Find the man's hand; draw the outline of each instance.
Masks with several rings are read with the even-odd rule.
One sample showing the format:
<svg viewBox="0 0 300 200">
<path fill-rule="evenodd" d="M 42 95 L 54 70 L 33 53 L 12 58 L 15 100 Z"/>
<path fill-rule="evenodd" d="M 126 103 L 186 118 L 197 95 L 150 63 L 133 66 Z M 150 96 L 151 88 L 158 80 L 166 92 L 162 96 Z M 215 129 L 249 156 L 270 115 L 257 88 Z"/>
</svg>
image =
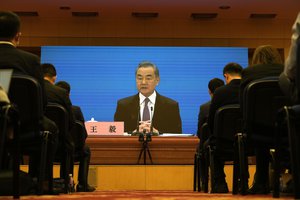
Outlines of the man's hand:
<svg viewBox="0 0 300 200">
<path fill-rule="evenodd" d="M 140 123 L 139 128 L 140 132 L 144 132 L 145 129 L 146 133 L 150 133 L 151 129 L 150 131 L 151 127 L 151 121 L 149 120 L 147 121 L 140 121 Z M 158 130 L 153 127 L 153 131 L 154 133 L 158 133 Z"/>
</svg>

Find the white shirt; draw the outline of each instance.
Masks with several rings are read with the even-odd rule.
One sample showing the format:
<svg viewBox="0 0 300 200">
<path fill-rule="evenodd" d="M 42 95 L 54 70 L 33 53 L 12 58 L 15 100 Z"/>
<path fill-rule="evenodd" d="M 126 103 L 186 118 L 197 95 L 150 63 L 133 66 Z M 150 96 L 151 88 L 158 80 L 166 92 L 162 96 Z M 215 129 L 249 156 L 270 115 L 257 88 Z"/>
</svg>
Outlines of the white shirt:
<svg viewBox="0 0 300 200">
<path fill-rule="evenodd" d="M 154 114 L 155 107 L 156 95 L 156 91 L 155 91 L 148 97 L 149 101 L 148 103 L 148 107 L 150 114 L 150 120 L 152 121 L 153 114 Z M 146 98 L 145 96 L 140 93 L 139 92 L 140 108 L 140 116 L 143 116 L 143 111 L 145 106 L 145 102 L 144 102 Z"/>
</svg>

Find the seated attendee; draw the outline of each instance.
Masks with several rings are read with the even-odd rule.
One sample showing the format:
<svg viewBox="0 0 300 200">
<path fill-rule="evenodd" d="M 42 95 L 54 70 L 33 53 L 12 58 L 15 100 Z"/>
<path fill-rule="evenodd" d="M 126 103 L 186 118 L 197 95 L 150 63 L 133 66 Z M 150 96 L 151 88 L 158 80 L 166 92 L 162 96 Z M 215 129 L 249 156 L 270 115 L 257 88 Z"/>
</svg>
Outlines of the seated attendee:
<svg viewBox="0 0 300 200">
<path fill-rule="evenodd" d="M 83 114 L 80 107 L 75 105 L 71 105 L 72 110 L 74 117 L 75 120 L 78 120 L 84 124 L 85 121 L 84 118 Z M 70 98 L 71 87 L 69 83 L 65 81 L 60 81 L 56 83 L 55 84 L 55 85 L 66 90 L 68 97 Z"/>
<path fill-rule="evenodd" d="M 42 63 L 42 67 L 44 76 L 44 84 L 47 96 L 47 99 L 48 103 L 55 103 L 60 105 L 64 107 L 68 113 L 69 119 L 69 130 L 72 130 L 75 121 L 74 116 L 72 110 L 72 104 L 66 90 L 59 87 L 55 85 L 54 84 L 56 80 L 56 70 L 54 66 L 54 65 L 47 63 L 43 64 Z M 74 145 L 72 140 L 71 135 L 67 135 L 65 139 L 65 142 L 67 142 L 67 147 L 71 149 L 72 151 Z"/>
<path fill-rule="evenodd" d="M 13 69 L 13 73 L 23 75 L 29 76 L 37 80 L 41 87 L 42 91 L 43 107 L 45 107 L 47 103 L 46 92 L 45 94 L 42 70 L 39 57 L 35 55 L 17 48 L 20 41 L 21 34 L 20 29 L 20 25 L 21 23 L 19 17 L 15 13 L 11 12 L 4 11 L 0 11 L 0 68 L 4 69 L 8 68 Z M 48 131 L 52 134 L 51 135 L 48 140 L 51 147 L 51 152 L 48 154 L 54 154 L 58 143 L 58 139 L 57 128 L 54 122 L 44 116 L 42 121 L 41 130 Z M 37 177 L 39 166 L 38 167 L 40 153 L 30 156 L 29 169 L 29 174 L 33 177 Z"/>
<path fill-rule="evenodd" d="M 56 71 L 55 67 L 51 64 L 45 63 L 46 64 L 42 64 L 42 66 L 44 77 L 44 86 L 46 91 L 48 103 L 51 103 L 58 104 L 64 107 L 68 114 L 69 122 L 69 131 L 64 136 L 60 138 L 59 144 L 64 144 L 59 146 L 59 150 L 57 151 L 56 155 L 61 156 L 62 149 L 60 148 L 66 147 L 65 151 L 67 151 L 69 155 L 73 155 L 74 149 L 74 143 L 71 135 L 71 131 L 75 122 L 73 114 L 71 107 L 72 105 L 66 90 L 54 85 L 54 84 L 56 80 Z M 68 176 L 64 174 L 64 170 L 62 170 L 61 171 L 61 177 L 65 177 Z M 64 162 L 60 163 L 62 164 L 61 168 L 63 169 L 65 164 Z"/>
<path fill-rule="evenodd" d="M 295 22 L 292 29 L 293 33 L 291 38 L 291 42 L 289 54 L 287 59 L 285 63 L 284 71 L 283 72 L 280 76 L 279 83 L 282 90 L 285 94 L 286 96 L 290 97 L 293 103 L 298 102 L 299 102 L 299 93 L 300 91 L 297 91 L 296 87 L 296 82 L 299 82 L 300 80 L 296 80 L 297 76 L 300 66 L 300 48 L 299 50 L 300 44 L 300 13 L 299 13 Z"/>
<path fill-rule="evenodd" d="M 240 100 L 241 108 L 243 105 L 243 98 L 242 98 L 244 91 L 245 88 L 251 81 L 267 77 L 271 77 L 278 76 L 283 70 L 283 62 L 278 50 L 270 45 L 264 45 L 257 47 L 256 50 L 255 49 L 252 60 L 252 64 L 246 68 L 242 70 L 242 77 L 240 91 Z"/>
<path fill-rule="evenodd" d="M 198 117 L 198 125 L 197 134 L 201 142 L 201 135 L 200 131 L 202 126 L 205 122 L 207 122 L 211 100 L 210 100 L 205 103 L 201 105 L 200 106 Z M 208 92 L 210 96 L 211 99 L 213 96 L 214 91 L 219 87 L 224 85 L 224 81 L 218 78 L 214 78 L 210 80 L 208 84 Z"/>
<path fill-rule="evenodd" d="M 243 106 L 243 100 L 242 96 L 245 88 L 251 81 L 267 77 L 279 76 L 283 70 L 283 66 L 281 57 L 279 53 L 275 48 L 270 45 L 264 45 L 260 46 L 255 50 L 252 61 L 252 65 L 246 68 L 242 72 L 242 78 L 240 92 L 240 101 L 241 109 Z M 248 191 L 249 194 L 265 194 L 270 192 L 269 187 L 269 164 L 270 156 L 268 148 L 260 147 L 255 147 L 256 165 L 256 171 L 254 181 L 251 188 Z"/>
<path fill-rule="evenodd" d="M 79 145 L 75 143 L 75 154 L 79 154 L 79 164 L 78 179 L 78 183 L 76 187 L 76 191 L 79 192 L 91 192 L 95 190 L 95 188 L 89 185 L 88 182 L 88 175 L 89 167 L 91 152 L 89 146 L 88 147 L 86 143 L 85 145 L 85 139 L 87 138 L 87 134 L 86 129 L 84 128 L 84 132 L 79 133 L 75 132 L 74 134 L 80 134 L 82 135 L 78 136 L 80 138 L 84 138 L 84 141 L 81 141 Z M 83 114 L 80 107 L 78 106 L 72 105 L 72 108 L 75 119 L 76 120 L 80 121 L 85 128 L 84 122 L 85 123 L 84 119 Z M 55 84 L 55 85 L 64 89 L 67 91 L 68 96 L 70 96 L 70 91 L 71 89 L 70 84 L 64 81 L 60 81 Z M 73 165 L 71 170 L 72 172 L 73 170 Z M 76 137 L 76 136 L 73 135 L 73 137 Z"/>
<path fill-rule="evenodd" d="M 118 101 L 116 111 L 114 117 L 114 121 L 124 121 L 125 125 L 125 132 L 144 132 L 152 132 L 152 128 L 154 133 L 162 132 L 163 133 L 182 133 L 182 127 L 180 114 L 178 102 L 166 97 L 159 94 L 155 89 L 155 88 L 159 83 L 160 80 L 159 71 L 156 65 L 150 62 L 145 62 L 141 62 L 138 66 L 135 73 L 136 83 L 139 93 L 133 96 L 122 99 Z"/>
<path fill-rule="evenodd" d="M 213 133 L 214 121 L 214 117 L 216 112 L 220 107 L 231 104 L 239 104 L 239 89 L 240 87 L 242 67 L 236 63 L 228 63 L 223 70 L 223 74 L 225 79 L 226 85 L 220 87 L 216 89 L 212 98 L 211 103 L 209 110 L 208 125 L 209 125 L 211 136 Z M 213 183 L 211 193 L 228 193 L 228 187 L 225 179 L 224 166 L 224 161 L 218 155 L 214 155 L 214 172 Z M 212 136 L 209 139 L 211 143 L 215 140 Z"/>
</svg>

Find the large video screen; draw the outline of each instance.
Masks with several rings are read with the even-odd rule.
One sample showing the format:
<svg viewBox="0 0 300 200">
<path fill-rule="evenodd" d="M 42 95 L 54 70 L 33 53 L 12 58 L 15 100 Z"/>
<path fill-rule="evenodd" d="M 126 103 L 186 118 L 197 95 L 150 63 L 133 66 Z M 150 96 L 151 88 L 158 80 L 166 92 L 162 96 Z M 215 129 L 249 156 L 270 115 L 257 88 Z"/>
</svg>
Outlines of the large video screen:
<svg viewBox="0 0 300 200">
<path fill-rule="evenodd" d="M 217 77 L 223 79 L 222 69 L 228 62 L 236 62 L 245 67 L 248 65 L 248 49 L 243 47 L 239 48 L 219 47 L 148 47 L 126 46 L 43 46 L 41 50 L 41 63 L 53 63 L 57 70 L 57 81 L 63 80 L 69 82 L 71 86 L 71 100 L 73 104 L 81 107 L 86 121 L 93 118 L 97 121 L 113 121 L 118 99 L 137 94 L 135 79 L 135 69 L 141 61 L 150 61 L 156 64 L 160 71 L 160 83 L 156 88 L 158 93 L 173 99 L 179 102 L 180 112 L 182 120 L 183 133 L 196 134 L 197 128 L 199 106 L 210 99 L 207 86 L 210 79 Z"/>
</svg>

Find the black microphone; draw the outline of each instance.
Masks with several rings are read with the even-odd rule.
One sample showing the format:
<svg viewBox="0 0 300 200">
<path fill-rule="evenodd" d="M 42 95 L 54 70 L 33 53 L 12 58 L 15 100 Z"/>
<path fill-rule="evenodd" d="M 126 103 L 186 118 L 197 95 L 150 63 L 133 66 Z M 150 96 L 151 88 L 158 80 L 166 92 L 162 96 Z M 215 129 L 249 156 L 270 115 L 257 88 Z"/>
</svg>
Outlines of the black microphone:
<svg viewBox="0 0 300 200">
<path fill-rule="evenodd" d="M 153 122 L 152 124 L 153 118 L 153 106 L 151 106 L 150 110 L 151 108 L 151 120 L 150 124 L 151 122 L 150 127 L 150 134 L 153 134 Z"/>
<path fill-rule="evenodd" d="M 131 136 L 134 136 L 139 135 L 140 131 L 139 129 L 140 127 L 140 103 L 138 106 L 138 113 L 136 123 L 136 128 L 135 132 L 133 131 L 131 132 Z"/>
<path fill-rule="evenodd" d="M 144 142 L 144 133 L 139 133 L 139 142 Z"/>
<path fill-rule="evenodd" d="M 140 103 L 138 106 L 138 110 L 137 121 L 137 125 L 136 132 L 139 133 L 139 129 L 140 117 Z"/>
<path fill-rule="evenodd" d="M 146 142 L 151 142 L 152 140 L 152 134 L 151 133 L 147 133 L 146 136 Z"/>
</svg>

